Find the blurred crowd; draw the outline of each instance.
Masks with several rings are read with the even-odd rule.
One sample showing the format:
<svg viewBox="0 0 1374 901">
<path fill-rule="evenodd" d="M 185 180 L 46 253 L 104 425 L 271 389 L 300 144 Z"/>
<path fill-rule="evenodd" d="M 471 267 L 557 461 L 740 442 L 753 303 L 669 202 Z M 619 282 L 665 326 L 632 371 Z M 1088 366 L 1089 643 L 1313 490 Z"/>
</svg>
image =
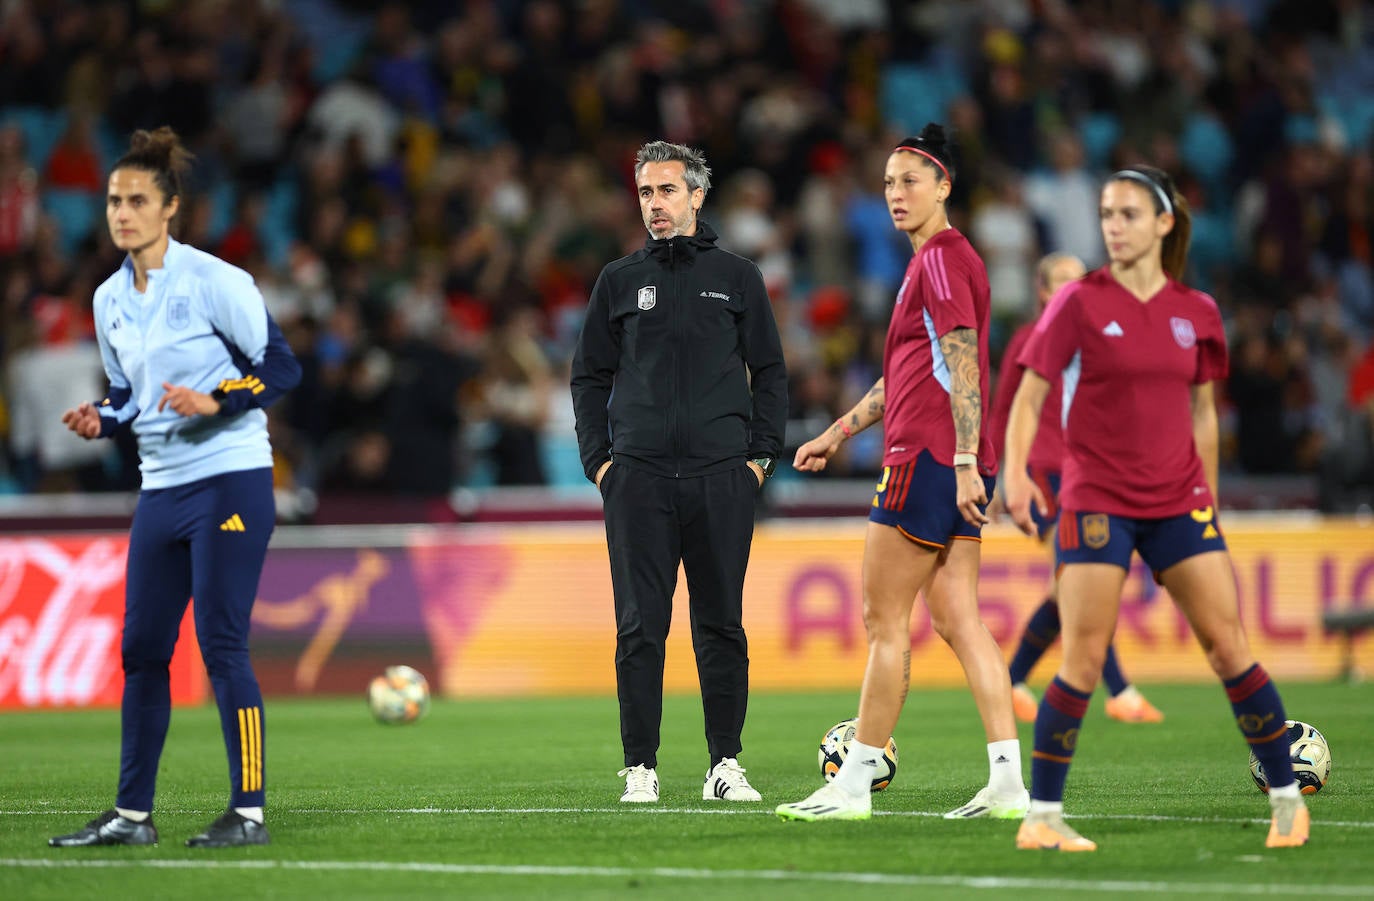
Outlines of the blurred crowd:
<svg viewBox="0 0 1374 901">
<path fill-rule="evenodd" d="M 173 235 L 250 271 L 306 369 L 303 385 L 271 412 L 280 483 L 324 493 L 443 495 L 456 486 L 581 483 L 566 382 L 570 352 L 599 268 L 644 243 L 631 177 L 635 149 L 658 137 L 703 148 L 715 172 L 704 212 L 727 246 L 761 266 L 784 337 L 792 380 L 789 443 L 800 443 L 853 403 L 879 375 L 885 324 L 911 249 L 889 222 L 880 183 L 888 149 L 932 119 L 954 125 L 962 147 L 951 216 L 986 260 L 993 289 L 995 357 L 1017 324 L 1035 315 L 1034 262 L 1046 251 L 1074 252 L 1091 267 L 1105 261 L 1095 214 L 1102 176 L 1121 165 L 1146 161 L 1172 172 L 1195 212 L 1190 281 L 1218 298 L 1232 343 L 1232 374 L 1220 392 L 1225 472 L 1320 475 L 1324 505 L 1336 510 L 1374 499 L 1374 344 L 1374 12 L 1358 0 L 926 0 L 461 0 L 375 4 L 342 0 L 5 0 L 0 7 L 0 491 L 127 490 L 137 486 L 136 456 L 129 440 L 85 444 L 64 433 L 60 411 L 105 392 L 89 314 L 92 290 L 119 265 L 102 220 L 104 180 L 132 130 L 171 124 L 198 156 Z M 881 461 L 881 437 L 862 434 L 827 473 L 873 474 Z"/>
</svg>

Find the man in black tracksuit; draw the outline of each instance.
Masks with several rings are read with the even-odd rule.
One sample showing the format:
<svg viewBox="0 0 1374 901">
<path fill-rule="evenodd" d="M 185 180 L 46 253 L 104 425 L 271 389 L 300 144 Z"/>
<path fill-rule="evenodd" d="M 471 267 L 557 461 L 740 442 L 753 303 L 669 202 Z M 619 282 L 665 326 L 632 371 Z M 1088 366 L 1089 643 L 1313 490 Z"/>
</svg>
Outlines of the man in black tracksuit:
<svg viewBox="0 0 1374 901">
<path fill-rule="evenodd" d="M 711 182 L 703 156 L 691 148 L 659 141 L 640 148 L 635 173 L 642 214 L 651 237 L 643 249 L 606 266 L 595 283 L 573 363 L 571 385 L 584 472 L 602 491 L 617 622 L 616 666 L 626 784 L 622 802 L 658 801 L 657 761 L 662 705 L 664 655 L 679 561 L 687 573 L 693 642 L 702 693 L 710 766 L 703 790 L 703 799 L 759 801 L 738 763 L 748 690 L 747 640 L 742 625 L 742 593 L 752 537 L 756 494 L 780 454 L 786 413 L 786 373 L 781 343 L 761 274 L 752 262 L 717 247 L 715 231 L 696 218 Z"/>
</svg>

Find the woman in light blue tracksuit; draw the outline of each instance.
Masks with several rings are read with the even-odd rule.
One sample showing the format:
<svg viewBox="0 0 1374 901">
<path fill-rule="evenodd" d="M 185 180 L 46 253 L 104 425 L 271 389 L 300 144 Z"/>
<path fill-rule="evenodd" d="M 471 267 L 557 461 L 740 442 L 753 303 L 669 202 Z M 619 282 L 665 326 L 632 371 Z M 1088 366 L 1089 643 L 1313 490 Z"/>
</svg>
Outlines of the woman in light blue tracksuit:
<svg viewBox="0 0 1374 901">
<path fill-rule="evenodd" d="M 127 256 L 121 267 L 94 292 L 95 329 L 111 390 L 104 400 L 67 411 L 62 420 L 82 439 L 107 437 L 129 422 L 140 447 L 142 488 L 130 532 L 122 654 L 123 675 L 121 768 L 115 806 L 77 832 L 49 839 L 55 847 L 155 844 L 158 836 L 151 817 L 157 771 L 170 717 L 169 663 L 186 606 L 192 596 L 198 640 L 220 712 L 231 782 L 229 809 L 186 845 L 216 847 L 268 843 L 263 821 L 265 760 L 262 697 L 248 654 L 250 615 L 275 518 L 271 451 L 264 408 L 298 383 L 301 371 L 249 274 L 211 255 L 171 239 L 168 228 L 181 203 L 181 177 L 191 158 L 170 128 L 134 132 L 128 152 L 114 165 L 108 185 L 107 218 L 112 240 Z"/>
</svg>

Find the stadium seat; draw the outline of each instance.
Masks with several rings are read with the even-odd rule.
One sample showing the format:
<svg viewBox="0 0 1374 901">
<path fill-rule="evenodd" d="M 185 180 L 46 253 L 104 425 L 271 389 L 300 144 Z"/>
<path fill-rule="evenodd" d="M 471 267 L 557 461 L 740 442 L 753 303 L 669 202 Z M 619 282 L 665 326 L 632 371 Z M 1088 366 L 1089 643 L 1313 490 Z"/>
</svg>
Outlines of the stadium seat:
<svg viewBox="0 0 1374 901">
<path fill-rule="evenodd" d="M 881 105 L 884 120 L 906 134 L 915 134 L 929 122 L 946 122 L 948 103 L 967 89 L 964 83 L 956 74 L 930 67 L 907 64 L 897 64 L 889 67 L 884 72 L 880 89 Z"/>
<path fill-rule="evenodd" d="M 259 235 L 270 264 L 277 267 L 285 266 L 290 246 L 296 236 L 294 227 L 298 196 L 297 183 L 290 179 L 280 179 L 273 186 L 269 194 L 265 213 L 259 227 Z"/>
<path fill-rule="evenodd" d="M 237 197 L 235 187 L 232 181 L 226 178 L 218 180 L 208 192 L 206 199 L 211 203 L 210 219 L 207 228 L 207 238 L 211 245 L 217 245 L 233 223 L 237 204 Z"/>
<path fill-rule="evenodd" d="M 1078 132 L 1088 166 L 1093 169 L 1105 169 L 1110 154 L 1120 136 L 1121 128 L 1120 122 L 1114 114 L 1102 112 L 1090 114 L 1079 123 Z"/>
<path fill-rule="evenodd" d="M 1180 153 L 1185 163 L 1208 187 L 1210 192 L 1224 189 L 1228 170 L 1233 158 L 1233 147 L 1229 134 L 1221 122 L 1212 113 L 1196 113 L 1190 117 L 1185 126 L 1179 142 Z"/>
<path fill-rule="evenodd" d="M 60 244 L 64 254 L 69 254 L 79 246 L 101 222 L 101 200 L 99 195 L 88 191 L 65 189 L 50 189 L 43 192 L 42 207 L 56 222 Z"/>
<path fill-rule="evenodd" d="M 0 111 L 0 125 L 16 125 L 24 135 L 27 161 L 36 169 L 41 170 L 45 165 L 52 150 L 66 125 L 67 113 L 60 111 L 52 111 L 37 107 L 14 107 Z"/>
</svg>

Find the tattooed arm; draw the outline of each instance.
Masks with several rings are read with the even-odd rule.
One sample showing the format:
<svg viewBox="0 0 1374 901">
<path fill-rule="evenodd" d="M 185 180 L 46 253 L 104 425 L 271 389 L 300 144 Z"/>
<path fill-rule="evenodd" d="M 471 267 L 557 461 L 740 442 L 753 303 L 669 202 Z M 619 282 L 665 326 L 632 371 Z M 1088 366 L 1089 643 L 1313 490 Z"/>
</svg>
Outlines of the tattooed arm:
<svg viewBox="0 0 1374 901">
<path fill-rule="evenodd" d="M 938 340 L 950 375 L 950 405 L 954 424 L 956 453 L 979 453 L 982 405 L 977 331 L 967 327 L 953 329 Z M 989 499 L 977 465 L 956 466 L 958 490 L 957 501 L 961 514 L 971 524 L 977 526 L 987 523 L 988 519 L 982 509 Z"/>
<path fill-rule="evenodd" d="M 799 447 L 794 459 L 794 468 L 801 471 L 819 472 L 825 468 L 828 461 L 837 451 L 845 440 L 873 424 L 882 420 L 885 410 L 885 394 L 884 379 L 880 378 L 869 390 L 862 400 L 841 417 L 820 435 Z"/>
</svg>

